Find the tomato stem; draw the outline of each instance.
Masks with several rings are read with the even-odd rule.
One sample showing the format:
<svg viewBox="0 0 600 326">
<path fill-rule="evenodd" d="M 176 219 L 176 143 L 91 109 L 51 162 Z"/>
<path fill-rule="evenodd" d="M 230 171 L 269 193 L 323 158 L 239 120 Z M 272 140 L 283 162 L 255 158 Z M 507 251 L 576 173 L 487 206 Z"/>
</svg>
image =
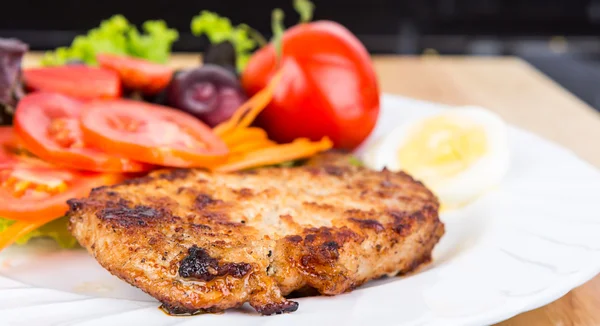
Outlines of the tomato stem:
<svg viewBox="0 0 600 326">
<path fill-rule="evenodd" d="M 276 52 L 277 60 L 277 66 L 280 63 L 282 54 L 282 39 L 285 28 L 283 21 L 285 16 L 283 10 L 279 8 L 275 8 L 272 13 L 272 26 L 273 36 L 272 41 Z"/>
<path fill-rule="evenodd" d="M 294 0 L 294 7 L 296 11 L 300 16 L 300 23 L 306 23 L 311 21 L 313 17 L 315 6 L 310 0 Z"/>
</svg>

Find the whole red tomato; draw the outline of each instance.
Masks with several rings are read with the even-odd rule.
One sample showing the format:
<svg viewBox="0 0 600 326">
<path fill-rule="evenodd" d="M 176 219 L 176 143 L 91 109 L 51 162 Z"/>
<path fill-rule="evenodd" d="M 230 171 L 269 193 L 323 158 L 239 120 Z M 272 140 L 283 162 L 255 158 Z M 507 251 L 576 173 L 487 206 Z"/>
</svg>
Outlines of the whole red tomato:
<svg viewBox="0 0 600 326">
<path fill-rule="evenodd" d="M 379 89 L 375 73 L 368 52 L 356 37 L 344 27 L 332 21 L 319 21 L 298 25 L 286 31 L 283 37 L 282 58 L 280 62 L 283 74 L 272 101 L 258 118 L 258 124 L 265 129 L 274 140 L 281 142 L 289 142 L 298 137 L 307 137 L 313 140 L 318 140 L 328 135 L 338 149 L 355 149 L 370 133 L 374 127 L 379 113 Z M 271 44 L 254 53 L 242 75 L 242 83 L 247 92 L 252 95 L 265 87 L 276 70 L 276 52 Z"/>
</svg>

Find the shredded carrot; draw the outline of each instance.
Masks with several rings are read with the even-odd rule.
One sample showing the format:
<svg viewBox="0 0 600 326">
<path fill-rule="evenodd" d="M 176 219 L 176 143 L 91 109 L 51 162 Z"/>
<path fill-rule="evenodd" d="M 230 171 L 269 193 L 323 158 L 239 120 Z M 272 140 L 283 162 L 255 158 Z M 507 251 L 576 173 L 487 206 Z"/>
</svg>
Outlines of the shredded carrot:
<svg viewBox="0 0 600 326">
<path fill-rule="evenodd" d="M 251 151 L 241 155 L 232 156 L 227 162 L 213 168 L 214 171 L 225 172 L 229 172 L 268 165 L 278 164 L 288 161 L 305 158 L 312 156 L 319 152 L 327 150 L 331 148 L 333 144 L 326 136 L 321 141 L 313 142 L 305 138 L 299 138 L 290 143 Z"/>
<path fill-rule="evenodd" d="M 266 87 L 257 93 L 238 108 L 230 119 L 216 126 L 213 130 L 218 136 L 223 137 L 237 128 L 243 128 L 248 126 L 255 120 L 258 115 L 268 104 L 272 98 L 276 87 L 281 77 L 281 71 L 278 71 Z"/>
<path fill-rule="evenodd" d="M 241 120 L 238 124 L 236 128 L 244 128 L 249 126 L 264 109 L 269 104 L 273 97 L 276 88 L 281 78 L 281 72 L 278 72 L 271 80 L 265 89 L 260 92 L 264 93 L 257 101 L 256 106 L 250 110 L 243 116 Z"/>
<path fill-rule="evenodd" d="M 222 139 L 226 144 L 230 148 L 234 146 L 242 143 L 251 141 L 256 140 L 267 140 L 268 136 L 265 130 L 260 128 L 252 127 L 250 128 L 237 129 L 230 133 L 222 137 Z"/>
<path fill-rule="evenodd" d="M 18 221 L 11 225 L 7 229 L 0 233 L 0 251 L 1 251 L 12 244 L 20 238 L 26 235 L 30 232 L 55 219 L 42 219 L 34 222 L 24 221 Z"/>
<path fill-rule="evenodd" d="M 259 98 L 264 96 L 264 93 L 259 92 L 240 106 L 234 113 L 231 118 L 213 128 L 213 132 L 218 136 L 223 137 L 234 129 L 241 120 L 244 115 L 248 113 L 248 111 L 257 106 L 255 104 Z"/>
<path fill-rule="evenodd" d="M 317 142 L 313 142 L 306 138 L 299 138 L 288 144 L 279 145 L 268 139 L 267 133 L 262 129 L 250 126 L 260 113 L 268 104 L 272 100 L 276 86 L 281 78 L 281 71 L 278 71 L 266 87 L 257 93 L 240 107 L 229 120 L 215 127 L 213 131 L 225 142 L 229 149 L 229 156 L 226 162 L 212 167 L 213 171 L 229 172 L 268 165 L 272 165 L 303 158 L 307 158 L 319 152 L 330 149 L 333 144 L 327 137 Z"/>
<path fill-rule="evenodd" d="M 268 139 L 259 139 L 261 140 L 250 141 L 242 143 L 235 145 L 230 148 L 230 154 L 232 155 L 241 154 L 249 152 L 256 150 L 270 147 L 277 146 L 276 143 Z"/>
</svg>

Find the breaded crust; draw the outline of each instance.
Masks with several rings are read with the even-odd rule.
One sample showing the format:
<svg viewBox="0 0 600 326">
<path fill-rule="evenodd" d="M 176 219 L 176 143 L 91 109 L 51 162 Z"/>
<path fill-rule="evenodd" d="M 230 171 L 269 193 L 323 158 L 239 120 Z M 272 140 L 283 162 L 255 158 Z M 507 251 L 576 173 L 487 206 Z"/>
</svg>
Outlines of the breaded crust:
<svg viewBox="0 0 600 326">
<path fill-rule="evenodd" d="M 230 174 L 214 174 L 199 170 L 164 170 L 114 186 L 95 189 L 88 198 L 70 200 L 70 228 L 75 237 L 108 271 L 158 299 L 166 310 L 174 314 L 221 311 L 239 306 L 247 302 L 261 314 L 267 315 L 296 311 L 298 304 L 283 297 L 294 291 L 312 289 L 328 296 L 349 291 L 368 281 L 386 275 L 408 272 L 431 260 L 431 251 L 445 231 L 438 217 L 439 202 L 427 188 L 404 173 L 377 172 L 347 164 L 345 156 L 326 154 L 330 159 L 319 159 L 305 166 L 292 168 L 265 168 Z"/>
</svg>

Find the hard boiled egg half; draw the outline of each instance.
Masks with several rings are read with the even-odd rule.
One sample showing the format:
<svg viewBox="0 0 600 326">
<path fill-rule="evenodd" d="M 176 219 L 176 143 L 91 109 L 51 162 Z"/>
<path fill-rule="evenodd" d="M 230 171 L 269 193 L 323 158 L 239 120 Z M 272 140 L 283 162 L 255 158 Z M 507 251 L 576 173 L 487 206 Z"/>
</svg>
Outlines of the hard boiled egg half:
<svg viewBox="0 0 600 326">
<path fill-rule="evenodd" d="M 404 122 L 366 151 L 362 159 L 368 167 L 378 170 L 385 168 L 394 171 L 404 171 L 422 182 L 436 194 L 445 208 L 456 208 L 469 203 L 488 190 L 499 184 L 507 172 L 509 165 L 509 150 L 506 123 L 496 114 L 480 107 L 460 107 L 447 110 L 441 113 Z"/>
</svg>

